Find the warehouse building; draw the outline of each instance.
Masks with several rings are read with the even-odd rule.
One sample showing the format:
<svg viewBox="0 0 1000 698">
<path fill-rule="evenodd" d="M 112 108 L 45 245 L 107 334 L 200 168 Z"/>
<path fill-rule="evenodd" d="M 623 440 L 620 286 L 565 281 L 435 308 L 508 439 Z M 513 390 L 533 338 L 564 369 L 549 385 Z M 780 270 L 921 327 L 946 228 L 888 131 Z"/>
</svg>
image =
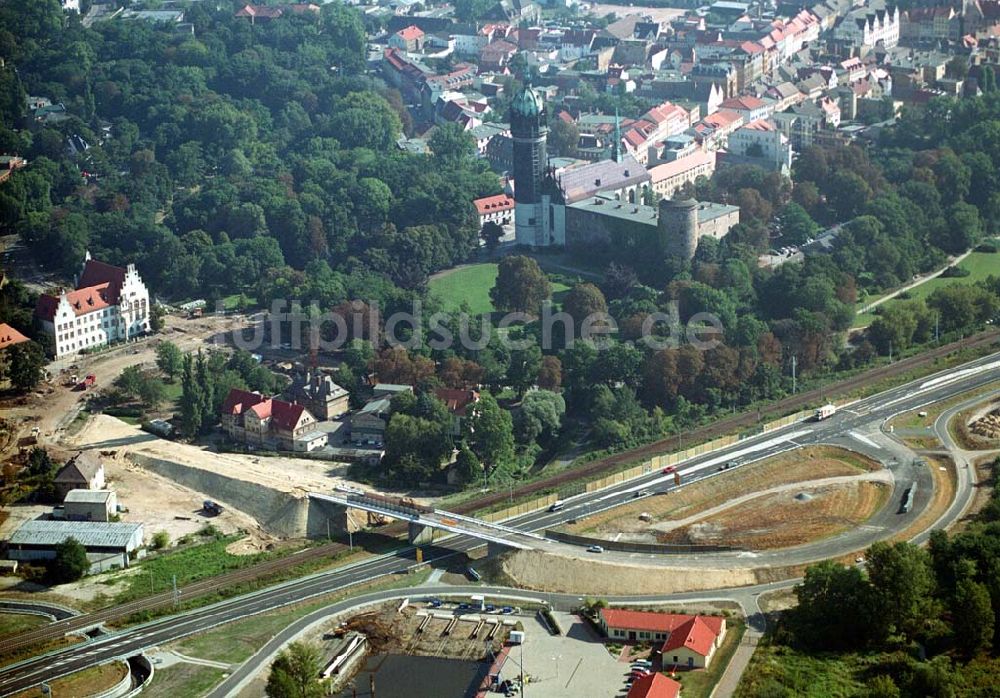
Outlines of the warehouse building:
<svg viewBox="0 0 1000 698">
<path fill-rule="evenodd" d="M 11 537 L 8 543 L 8 559 L 24 562 L 52 560 L 56 554 L 56 547 L 70 538 L 75 539 L 84 546 L 91 564 L 90 572 L 95 573 L 118 567 L 128 567 L 130 555 L 139 552 L 143 544 L 143 527 L 141 523 L 127 523 L 59 521 L 36 519 L 24 523 Z"/>
<path fill-rule="evenodd" d="M 87 521 L 108 522 L 116 512 L 117 505 L 116 492 L 109 490 L 81 490 L 70 491 L 65 497 L 63 511 L 65 518 L 70 521 Z"/>
</svg>

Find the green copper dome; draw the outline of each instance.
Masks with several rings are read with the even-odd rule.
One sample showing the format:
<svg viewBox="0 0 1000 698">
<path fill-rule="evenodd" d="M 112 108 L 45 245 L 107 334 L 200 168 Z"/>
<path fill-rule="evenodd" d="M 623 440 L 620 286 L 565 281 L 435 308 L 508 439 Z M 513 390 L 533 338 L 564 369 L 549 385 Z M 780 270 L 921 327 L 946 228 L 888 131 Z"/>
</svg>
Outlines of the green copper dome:
<svg viewBox="0 0 1000 698">
<path fill-rule="evenodd" d="M 542 111 L 544 107 L 541 94 L 526 84 L 525 86 L 514 98 L 511 105 L 512 112 L 525 117 L 537 117 Z"/>
</svg>

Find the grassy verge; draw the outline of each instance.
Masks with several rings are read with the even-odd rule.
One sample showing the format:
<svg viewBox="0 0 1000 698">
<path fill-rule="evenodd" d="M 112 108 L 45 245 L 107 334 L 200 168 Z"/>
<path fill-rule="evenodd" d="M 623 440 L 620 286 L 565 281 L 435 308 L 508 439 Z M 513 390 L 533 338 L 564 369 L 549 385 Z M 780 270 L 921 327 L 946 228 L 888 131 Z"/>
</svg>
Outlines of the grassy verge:
<svg viewBox="0 0 1000 698">
<path fill-rule="evenodd" d="M 745 621 L 729 618 L 727 622 L 727 633 L 722 645 L 717 651 L 708 669 L 695 671 L 677 672 L 677 678 L 682 685 L 682 695 L 686 698 L 709 698 L 716 685 L 726 669 L 741 641 L 746 630 Z"/>
<path fill-rule="evenodd" d="M 986 279 L 991 275 L 997 275 L 997 269 L 1000 264 L 1000 256 L 996 253 L 974 252 L 959 263 L 958 267 L 969 272 L 969 276 L 959 277 L 944 277 L 940 276 L 926 281 L 910 289 L 903 295 L 908 299 L 925 299 L 938 289 L 955 284 L 972 284 Z M 878 315 L 874 312 L 868 312 L 856 316 L 851 328 L 860 328 L 868 326 Z M 858 305 L 867 305 L 878 300 L 882 295 L 867 299 Z M 884 302 L 880 307 L 884 307 L 901 300 L 897 297 Z"/>
<path fill-rule="evenodd" d="M 125 664 L 121 662 L 112 662 L 89 668 L 50 682 L 50 696 L 89 696 L 99 694 L 111 688 L 120 682 L 127 674 L 128 670 Z M 33 698 L 40 694 L 39 688 L 35 687 L 13 695 L 13 698 Z"/>
<path fill-rule="evenodd" d="M 832 698 L 858 695 L 863 688 L 864 674 L 876 656 L 859 654 L 806 654 L 789 647 L 762 640 L 743 675 L 734 698 L 752 698 L 791 695 L 803 698 Z"/>
<path fill-rule="evenodd" d="M 152 681 L 142 694 L 146 698 L 199 698 L 207 694 L 213 686 L 219 683 L 226 674 L 224 670 L 208 666 L 179 663 L 165 668 L 156 670 Z"/>
<path fill-rule="evenodd" d="M 5 613 L 0 613 L 0 637 L 5 637 L 19 634 L 47 624 L 50 620 L 42 616 L 25 614 Z"/>
<path fill-rule="evenodd" d="M 51 640 L 47 642 L 34 644 L 9 653 L 0 655 L 0 667 L 5 666 L 39 655 L 85 641 L 84 637 L 77 635 L 70 635 Z"/>
<path fill-rule="evenodd" d="M 174 578 L 179 587 L 206 578 L 252 565 L 273 556 L 267 554 L 247 555 L 231 555 L 225 548 L 241 536 L 225 536 L 209 542 L 182 548 L 156 557 L 141 563 L 135 572 L 128 577 L 128 586 L 115 596 L 114 601 L 120 604 L 173 588 Z"/>
<path fill-rule="evenodd" d="M 224 625 L 206 632 L 182 640 L 173 647 L 188 656 L 233 664 L 238 664 L 249 658 L 282 630 L 297 620 L 313 612 L 350 597 L 363 593 L 414 586 L 423 583 L 430 574 L 430 570 L 407 575 L 395 575 L 389 578 L 364 584 L 339 593 L 331 594 Z"/>
</svg>

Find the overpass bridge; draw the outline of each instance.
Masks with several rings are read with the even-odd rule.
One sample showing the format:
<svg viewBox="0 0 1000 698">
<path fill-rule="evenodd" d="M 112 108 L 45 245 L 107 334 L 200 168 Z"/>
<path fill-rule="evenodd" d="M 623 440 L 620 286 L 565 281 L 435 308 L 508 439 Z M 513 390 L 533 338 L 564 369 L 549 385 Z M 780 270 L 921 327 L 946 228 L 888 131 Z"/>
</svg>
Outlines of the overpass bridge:
<svg viewBox="0 0 1000 698">
<path fill-rule="evenodd" d="M 432 543 L 434 530 L 440 530 L 455 534 L 466 535 L 485 541 L 489 544 L 510 548 L 529 550 L 539 547 L 539 543 L 546 540 L 544 536 L 496 523 L 492 523 L 419 504 L 408 498 L 389 497 L 354 488 L 338 487 L 330 494 L 310 492 L 308 496 L 312 499 L 361 510 L 391 518 L 408 522 L 410 544 Z"/>
</svg>

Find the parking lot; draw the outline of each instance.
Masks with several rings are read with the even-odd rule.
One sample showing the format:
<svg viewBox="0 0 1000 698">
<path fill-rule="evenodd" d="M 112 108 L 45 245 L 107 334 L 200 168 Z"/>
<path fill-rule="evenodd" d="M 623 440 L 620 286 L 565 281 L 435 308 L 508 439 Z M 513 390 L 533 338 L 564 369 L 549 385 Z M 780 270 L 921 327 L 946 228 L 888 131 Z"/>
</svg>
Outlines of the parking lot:
<svg viewBox="0 0 1000 698">
<path fill-rule="evenodd" d="M 505 678 L 514 678 L 518 662 L 523 661 L 525 676 L 529 679 L 526 692 L 532 695 L 543 695 L 547 698 L 578 698 L 582 696 L 622 696 L 627 693 L 626 678 L 629 672 L 628 665 L 618 662 L 606 649 L 601 638 L 592 627 L 574 615 L 555 612 L 564 635 L 552 636 L 536 617 L 520 617 L 525 629 L 525 641 L 522 646 L 513 648 L 504 673 Z"/>
</svg>

